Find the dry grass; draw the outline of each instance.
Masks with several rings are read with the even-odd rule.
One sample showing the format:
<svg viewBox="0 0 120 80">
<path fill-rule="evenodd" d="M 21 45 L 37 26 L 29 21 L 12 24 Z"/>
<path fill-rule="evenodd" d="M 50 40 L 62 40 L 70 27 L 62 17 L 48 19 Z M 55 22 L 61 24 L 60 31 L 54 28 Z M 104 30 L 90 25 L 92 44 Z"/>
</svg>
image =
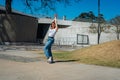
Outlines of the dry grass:
<svg viewBox="0 0 120 80">
<path fill-rule="evenodd" d="M 108 42 L 93 46 L 77 50 L 73 51 L 72 54 L 73 58 L 75 59 L 79 59 L 79 62 L 82 62 L 92 64 L 100 65 L 109 66 L 120 67 L 120 40 L 116 40 L 114 41 Z"/>
<path fill-rule="evenodd" d="M 68 60 L 66 61 L 77 61 L 81 63 L 93 64 L 98 65 L 107 66 L 116 67 L 120 68 L 120 40 L 116 40 L 112 41 L 104 43 L 97 45 L 84 48 L 76 50 L 71 52 L 65 51 L 53 51 L 53 55 L 55 59 L 64 61 Z M 45 54 L 44 56 L 43 52 L 44 54 L 43 50 L 35 50 L 35 53 L 40 53 L 43 58 L 45 58 Z"/>
</svg>

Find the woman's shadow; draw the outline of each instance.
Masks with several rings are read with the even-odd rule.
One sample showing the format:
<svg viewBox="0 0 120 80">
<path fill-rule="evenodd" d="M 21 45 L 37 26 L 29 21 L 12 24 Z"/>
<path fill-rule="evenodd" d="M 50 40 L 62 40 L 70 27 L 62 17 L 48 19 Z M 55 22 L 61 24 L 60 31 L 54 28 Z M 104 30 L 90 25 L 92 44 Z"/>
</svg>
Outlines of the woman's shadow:
<svg viewBox="0 0 120 80">
<path fill-rule="evenodd" d="M 55 60 L 55 62 L 75 62 L 79 60 L 77 60 Z"/>
</svg>

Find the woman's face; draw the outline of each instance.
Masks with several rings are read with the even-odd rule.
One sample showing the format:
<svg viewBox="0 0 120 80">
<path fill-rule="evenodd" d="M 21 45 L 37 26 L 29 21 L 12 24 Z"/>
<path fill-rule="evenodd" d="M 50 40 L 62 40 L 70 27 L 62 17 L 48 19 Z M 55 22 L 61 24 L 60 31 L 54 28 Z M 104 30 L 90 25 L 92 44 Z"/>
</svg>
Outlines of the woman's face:
<svg viewBox="0 0 120 80">
<path fill-rule="evenodd" d="M 55 22 L 52 22 L 51 27 L 53 30 L 55 27 Z"/>
</svg>

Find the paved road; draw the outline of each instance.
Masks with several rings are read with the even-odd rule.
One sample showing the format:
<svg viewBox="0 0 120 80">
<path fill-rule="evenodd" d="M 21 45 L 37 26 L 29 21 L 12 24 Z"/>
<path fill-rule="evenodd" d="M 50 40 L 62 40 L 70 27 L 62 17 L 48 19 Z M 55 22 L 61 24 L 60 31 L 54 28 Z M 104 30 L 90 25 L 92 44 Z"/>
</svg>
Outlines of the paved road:
<svg viewBox="0 0 120 80">
<path fill-rule="evenodd" d="M 30 62 L 29 63 L 19 62 L 12 61 L 10 60 L 0 59 L 0 80 L 120 80 L 120 69 L 112 68 L 97 66 L 81 64 L 70 62 L 57 62 L 53 64 L 49 64 L 44 61 Z"/>
<path fill-rule="evenodd" d="M 45 60 L 41 60 L 41 57 L 42 56 L 37 54 L 32 51 L 18 50 L 8 50 L 4 51 L 0 51 L 0 80 L 120 80 L 120 69 L 114 68 L 105 67 L 99 66 L 89 65 L 81 64 L 73 62 L 68 61 L 57 61 L 56 63 L 52 64 L 47 64 Z M 38 59 L 39 57 L 40 59 Z"/>
</svg>

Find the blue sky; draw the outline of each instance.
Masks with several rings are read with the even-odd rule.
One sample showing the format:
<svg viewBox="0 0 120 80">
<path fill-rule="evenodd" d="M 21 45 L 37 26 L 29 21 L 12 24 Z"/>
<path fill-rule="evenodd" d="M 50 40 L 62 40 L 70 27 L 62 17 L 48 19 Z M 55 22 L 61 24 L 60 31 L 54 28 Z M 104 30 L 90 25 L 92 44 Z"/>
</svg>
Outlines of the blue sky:
<svg viewBox="0 0 120 80">
<path fill-rule="evenodd" d="M 97 12 L 98 6 L 98 0 L 82 0 L 78 3 L 72 3 L 71 6 L 66 6 L 62 4 L 56 4 L 56 12 L 51 11 L 47 11 L 49 12 L 47 13 L 46 14 L 44 10 L 34 13 L 37 15 L 38 14 L 47 16 L 52 17 L 54 17 L 52 16 L 56 13 L 58 14 L 58 18 L 61 19 L 63 19 L 61 18 L 65 15 L 68 20 L 71 20 L 78 16 L 80 13 L 85 12 L 93 11 L 93 12 L 97 17 L 98 13 L 98 10 Z M 120 0 L 101 0 L 101 12 L 104 16 L 105 19 L 108 20 L 117 16 L 120 15 L 120 10 L 119 8 L 120 4 Z M 27 9 L 23 4 L 21 1 L 22 0 L 13 0 L 13 5 L 12 7 L 17 10 L 22 12 L 29 13 L 29 9 L 28 11 Z M 0 0 L 0 4 L 4 5 L 4 1 L 6 0 Z"/>
</svg>

